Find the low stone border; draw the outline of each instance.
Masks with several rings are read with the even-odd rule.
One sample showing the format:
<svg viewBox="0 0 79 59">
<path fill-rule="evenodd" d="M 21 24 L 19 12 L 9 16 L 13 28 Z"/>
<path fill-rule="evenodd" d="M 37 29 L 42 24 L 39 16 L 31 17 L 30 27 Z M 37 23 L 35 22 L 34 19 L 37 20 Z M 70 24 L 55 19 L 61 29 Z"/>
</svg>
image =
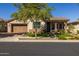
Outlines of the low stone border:
<svg viewBox="0 0 79 59">
<path fill-rule="evenodd" d="M 57 38 L 45 37 L 21 37 L 17 39 L 21 40 L 59 40 Z"/>
</svg>

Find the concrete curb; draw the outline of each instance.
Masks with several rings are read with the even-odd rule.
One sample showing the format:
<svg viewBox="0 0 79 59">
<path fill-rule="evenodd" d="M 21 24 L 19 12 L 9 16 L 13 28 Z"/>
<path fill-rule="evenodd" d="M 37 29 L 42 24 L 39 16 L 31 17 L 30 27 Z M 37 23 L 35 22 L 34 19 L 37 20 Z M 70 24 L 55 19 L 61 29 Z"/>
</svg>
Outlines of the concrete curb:
<svg viewBox="0 0 79 59">
<path fill-rule="evenodd" d="M 79 40 L 4 40 L 6 41 L 1 40 L 0 42 L 79 42 Z"/>
</svg>

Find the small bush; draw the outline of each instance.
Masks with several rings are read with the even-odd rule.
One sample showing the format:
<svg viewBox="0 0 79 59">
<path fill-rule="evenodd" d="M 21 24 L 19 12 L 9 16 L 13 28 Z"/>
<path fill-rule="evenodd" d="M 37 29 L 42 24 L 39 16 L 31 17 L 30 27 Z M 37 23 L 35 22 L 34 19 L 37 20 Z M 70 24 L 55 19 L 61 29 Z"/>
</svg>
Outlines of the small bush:
<svg viewBox="0 0 79 59">
<path fill-rule="evenodd" d="M 45 37 L 49 37 L 49 34 L 47 33 L 41 33 L 39 34 L 38 32 L 37 36 L 40 37 L 38 36 Z"/>
<path fill-rule="evenodd" d="M 72 36 L 70 34 L 63 31 L 58 35 L 57 36 L 58 38 L 63 40 L 67 40 L 69 38 L 66 38 Z"/>
<path fill-rule="evenodd" d="M 66 33 L 65 30 L 58 30 L 58 32 L 56 33 L 62 34 Z"/>
<path fill-rule="evenodd" d="M 64 35 L 59 35 L 58 38 L 63 40 L 67 40 L 66 36 Z"/>
<path fill-rule="evenodd" d="M 37 37 L 49 37 L 49 34 L 47 33 L 37 33 Z M 29 36 L 30 37 L 35 37 L 35 33 L 26 33 L 25 35 Z"/>
<path fill-rule="evenodd" d="M 26 35 L 30 37 L 34 37 L 35 35 L 36 34 L 29 32 L 31 33 L 26 33 Z"/>
</svg>

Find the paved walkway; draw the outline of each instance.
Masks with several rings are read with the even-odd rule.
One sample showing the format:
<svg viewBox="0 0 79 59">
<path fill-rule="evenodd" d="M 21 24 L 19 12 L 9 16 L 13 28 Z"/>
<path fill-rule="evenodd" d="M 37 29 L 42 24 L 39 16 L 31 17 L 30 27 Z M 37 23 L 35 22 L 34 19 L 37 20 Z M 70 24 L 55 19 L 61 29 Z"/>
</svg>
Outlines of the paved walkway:
<svg viewBox="0 0 79 59">
<path fill-rule="evenodd" d="M 18 41 L 18 37 L 6 37 L 4 38 L 0 38 L 0 42 L 1 42 L 4 41 L 2 42 L 13 41 Z"/>
</svg>

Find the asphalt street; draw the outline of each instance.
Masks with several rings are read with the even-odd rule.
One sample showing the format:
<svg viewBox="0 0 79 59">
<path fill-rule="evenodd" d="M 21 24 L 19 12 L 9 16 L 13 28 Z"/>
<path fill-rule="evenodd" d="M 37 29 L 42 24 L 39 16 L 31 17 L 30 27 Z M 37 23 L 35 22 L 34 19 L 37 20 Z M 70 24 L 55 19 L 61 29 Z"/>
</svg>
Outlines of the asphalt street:
<svg viewBox="0 0 79 59">
<path fill-rule="evenodd" d="M 65 42 L 0 42 L 0 56 L 79 56 L 79 43 L 73 43 L 67 42 L 69 43 Z"/>
</svg>

